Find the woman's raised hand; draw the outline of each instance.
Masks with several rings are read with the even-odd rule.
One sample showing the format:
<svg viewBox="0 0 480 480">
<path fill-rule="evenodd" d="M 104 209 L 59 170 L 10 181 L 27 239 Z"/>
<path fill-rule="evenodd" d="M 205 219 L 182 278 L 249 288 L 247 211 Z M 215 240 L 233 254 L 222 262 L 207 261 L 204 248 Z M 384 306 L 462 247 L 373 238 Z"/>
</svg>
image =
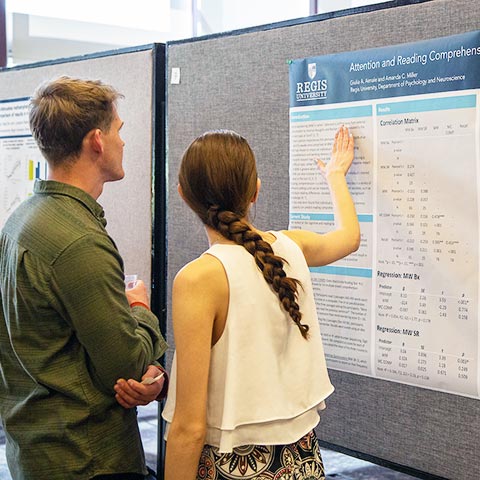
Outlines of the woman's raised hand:
<svg viewBox="0 0 480 480">
<path fill-rule="evenodd" d="M 342 125 L 336 133 L 333 145 L 330 161 L 326 164 L 322 160 L 317 160 L 317 163 L 322 174 L 326 177 L 330 174 L 336 172 L 341 172 L 344 176 L 347 173 L 353 161 L 354 155 L 354 139 L 352 134 L 350 134 L 348 129 L 346 126 Z"/>
</svg>

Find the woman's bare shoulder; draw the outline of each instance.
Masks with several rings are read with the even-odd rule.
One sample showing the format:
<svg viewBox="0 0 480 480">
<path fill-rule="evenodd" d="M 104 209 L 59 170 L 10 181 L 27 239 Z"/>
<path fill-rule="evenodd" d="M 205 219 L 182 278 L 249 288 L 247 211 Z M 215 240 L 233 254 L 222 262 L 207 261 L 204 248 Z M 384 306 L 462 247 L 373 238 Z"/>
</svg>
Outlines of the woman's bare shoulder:
<svg viewBox="0 0 480 480">
<path fill-rule="evenodd" d="M 175 278 L 175 283 L 187 286 L 205 282 L 205 281 L 212 282 L 221 281 L 226 279 L 226 275 L 222 264 L 219 259 L 212 255 L 204 254 L 185 265 L 177 274 Z"/>
</svg>

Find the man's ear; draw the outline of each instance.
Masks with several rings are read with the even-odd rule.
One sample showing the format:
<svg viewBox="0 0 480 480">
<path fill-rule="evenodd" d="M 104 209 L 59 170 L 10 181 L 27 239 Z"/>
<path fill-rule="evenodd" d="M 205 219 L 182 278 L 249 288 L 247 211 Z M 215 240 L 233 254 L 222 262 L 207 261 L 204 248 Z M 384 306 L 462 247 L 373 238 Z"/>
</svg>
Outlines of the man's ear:
<svg viewBox="0 0 480 480">
<path fill-rule="evenodd" d="M 177 185 L 177 190 L 179 194 L 183 201 L 185 201 L 185 200 L 182 188 L 180 184 Z"/>
<path fill-rule="evenodd" d="M 255 203 L 257 201 L 259 192 L 261 187 L 261 182 L 260 178 L 257 177 L 257 181 L 256 190 L 254 196 L 251 201 L 251 203 Z"/>
<path fill-rule="evenodd" d="M 94 153 L 99 154 L 103 153 L 104 148 L 103 144 L 102 131 L 98 129 L 93 129 L 87 133 L 88 134 L 84 137 L 83 144 L 85 148 L 85 146 L 92 150 Z"/>
</svg>

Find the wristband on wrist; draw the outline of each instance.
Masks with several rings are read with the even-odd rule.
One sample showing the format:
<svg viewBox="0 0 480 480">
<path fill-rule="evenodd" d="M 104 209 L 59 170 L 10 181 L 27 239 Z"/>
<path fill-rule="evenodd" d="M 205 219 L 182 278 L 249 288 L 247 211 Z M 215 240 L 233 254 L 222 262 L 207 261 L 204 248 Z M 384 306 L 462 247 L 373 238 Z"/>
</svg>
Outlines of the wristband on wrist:
<svg viewBox="0 0 480 480">
<path fill-rule="evenodd" d="M 148 310 L 150 310 L 150 307 L 146 304 L 142 302 L 138 301 L 135 301 L 131 303 L 130 306 L 132 308 L 136 306 L 141 306 L 147 309 Z"/>
</svg>

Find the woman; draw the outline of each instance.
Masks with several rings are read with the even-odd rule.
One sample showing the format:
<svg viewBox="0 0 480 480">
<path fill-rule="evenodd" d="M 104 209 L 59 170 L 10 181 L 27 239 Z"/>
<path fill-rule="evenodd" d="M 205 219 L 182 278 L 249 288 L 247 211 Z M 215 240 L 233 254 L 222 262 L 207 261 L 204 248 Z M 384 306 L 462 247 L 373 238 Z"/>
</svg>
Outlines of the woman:
<svg viewBox="0 0 480 480">
<path fill-rule="evenodd" d="M 280 231 L 259 231 L 248 220 L 249 206 L 257 200 L 260 186 L 253 153 L 245 139 L 233 132 L 225 131 L 209 132 L 196 139 L 184 153 L 179 174 L 179 193 L 204 224 L 210 247 L 204 254 L 184 267 L 176 276 L 173 287 L 172 312 L 176 351 L 172 368 L 170 393 L 163 414 L 167 424 L 166 480 L 223 479 L 324 478 L 323 467 L 314 431 L 325 399 L 333 391 L 326 368 L 308 267 L 326 265 L 358 249 L 360 238 L 358 220 L 345 178 L 354 156 L 354 140 L 346 127 L 341 127 L 335 137 L 331 159 L 327 164 L 318 161 L 319 168 L 329 185 L 338 228 L 324 235 L 302 230 Z"/>
</svg>

